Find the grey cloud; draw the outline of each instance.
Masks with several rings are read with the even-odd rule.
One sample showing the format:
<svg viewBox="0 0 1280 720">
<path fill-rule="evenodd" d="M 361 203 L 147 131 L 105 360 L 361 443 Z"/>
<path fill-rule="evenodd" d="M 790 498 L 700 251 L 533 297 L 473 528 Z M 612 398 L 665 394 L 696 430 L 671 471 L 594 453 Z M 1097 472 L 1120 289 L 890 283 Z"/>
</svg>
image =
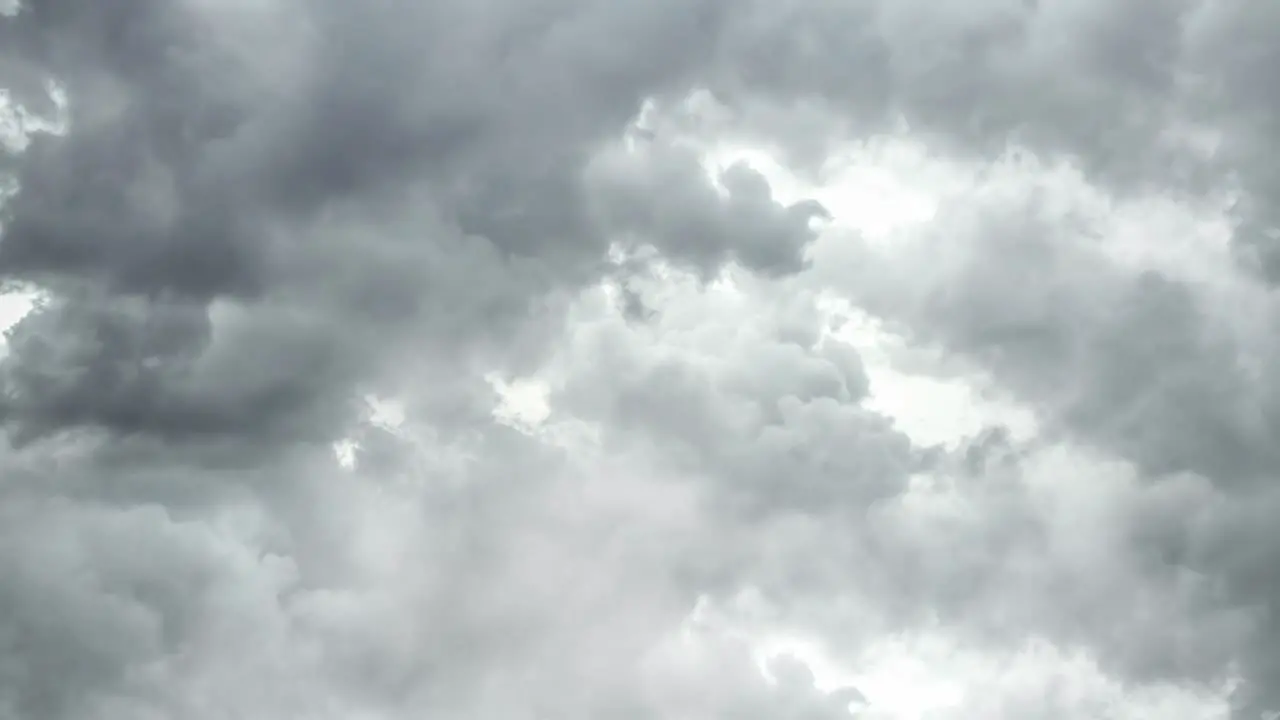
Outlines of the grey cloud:
<svg viewBox="0 0 1280 720">
<path fill-rule="evenodd" d="M 784 207 L 775 200 L 767 180 L 745 164 L 735 164 L 716 178 L 727 197 L 721 198 L 693 150 L 669 147 L 656 137 L 630 153 L 621 148 L 598 158 L 587 173 L 600 196 L 597 201 L 608 224 L 625 236 L 632 233 L 641 242 L 652 244 L 670 258 L 685 260 L 712 278 L 727 261 L 774 276 L 793 273 L 804 268 L 806 246 L 815 237 L 811 222 L 827 218 L 827 211 L 814 201 L 803 201 Z"/>
<path fill-rule="evenodd" d="M 407 182 L 434 181 L 469 233 L 482 232 L 505 253 L 541 255 L 562 242 L 598 253 L 599 243 L 573 214 L 574 170 L 590 147 L 629 120 L 645 97 L 672 83 L 679 89 L 686 67 L 701 50 L 696 35 L 713 3 L 627 17 L 588 6 L 499 8 L 477 15 L 459 7 L 390 3 L 359 10 L 329 3 L 294 8 L 296 16 L 248 8 L 133 2 L 90 14 L 54 3 L 37 4 L 12 22 L 19 57 L 44 63 L 76 99 L 70 113 L 76 130 L 63 138 L 45 138 L 22 158 L 22 192 L 14 201 L 6 249 L 11 272 L 79 269 L 133 290 L 169 289 L 200 294 L 251 292 L 261 283 L 258 258 L 273 225 L 305 218 L 335 199 L 375 197 Z M 281 49 L 260 58 L 239 44 L 240 22 L 271 22 Z M 604 45 L 592 39 L 610 33 L 614 23 L 631 23 L 630 42 Z M 667 53 L 649 54 L 645 38 L 682 39 Z M 65 212 L 73 192 L 80 213 Z M 213 112 L 226 121 L 205 120 Z M 540 251 L 528 252 L 535 237 Z"/>
<path fill-rule="evenodd" d="M 1207 100 L 1199 111 L 1221 131 L 1223 163 L 1236 173 L 1243 192 L 1237 211 L 1239 216 L 1237 240 L 1244 254 L 1267 279 L 1274 282 L 1276 278 L 1277 226 L 1280 222 L 1275 211 L 1280 188 L 1268 159 L 1276 153 L 1280 129 L 1276 126 L 1277 104 L 1280 100 L 1272 70 L 1276 62 L 1276 7 L 1267 3 L 1245 3 L 1237 6 L 1203 3 L 1190 24 L 1189 52 L 1205 81 Z"/>
<path fill-rule="evenodd" d="M 1268 2 L 1218 3 L 1199 0 L 1125 0 L 1118 2 L 982 0 L 940 9 L 931 3 L 832 2 L 801 0 L 770 4 L 743 16 L 726 36 L 716 72 L 706 84 L 720 101 L 753 117 L 762 129 L 787 128 L 792 136 L 769 136 L 801 162 L 820 166 L 825 149 L 848 138 L 906 127 L 940 151 L 989 161 L 1015 146 L 1047 158 L 1070 160 L 1112 191 L 1125 195 L 1153 190 L 1238 198 L 1236 240 L 1243 263 L 1269 276 L 1274 274 L 1276 182 L 1268 159 L 1276 150 L 1274 67 L 1276 43 L 1274 9 Z M 777 103 L 786 107 L 790 122 L 777 118 Z M 808 108 L 821 107 L 816 124 Z"/>
<path fill-rule="evenodd" d="M 1097 653 L 1100 664 L 1139 683 L 1192 676 L 1207 683 L 1220 679 L 1247 619 L 1215 606 L 1208 584 L 1149 563 L 1128 535 L 1130 513 L 1146 512 L 1148 528 L 1163 528 L 1160 500 L 1129 487 L 1131 476 L 1100 465 L 1072 466 L 1039 447 L 1019 445 L 995 430 L 954 451 L 915 448 L 888 420 L 857 404 L 863 395 L 835 385 L 806 387 L 805 367 L 824 367 L 841 342 L 802 344 L 801 312 L 772 315 L 780 305 L 764 292 L 739 312 L 749 320 L 722 327 L 711 317 L 698 321 L 704 302 L 678 294 L 655 298 L 657 335 L 640 348 L 621 318 L 575 325 L 578 365 L 564 371 L 569 381 L 553 399 L 553 408 L 599 423 L 606 442 L 617 447 L 656 449 L 676 478 L 700 478 L 712 507 L 705 520 L 724 541 L 708 545 L 689 570 L 716 597 L 731 596 L 747 584 L 764 594 L 784 618 L 855 648 L 881 633 L 905 632 L 937 622 L 956 629 L 973 646 L 1015 652 L 1031 635 Z M 808 361 L 790 370 L 764 361 L 785 352 Z M 801 285 L 775 289 L 793 298 L 805 296 Z M 741 381 L 766 368 L 768 383 Z M 826 321 L 816 313 L 807 317 L 818 328 Z M 1173 628 L 1189 618 L 1197 619 L 1187 630 Z"/>
<path fill-rule="evenodd" d="M 637 457 L 603 465 L 567 457 L 511 430 L 491 428 L 483 434 L 427 448 L 412 482 L 399 485 L 373 465 L 349 474 L 313 459 L 298 465 L 277 462 L 240 490 L 184 506 L 158 491 L 103 501 L 103 491 L 72 487 L 65 479 L 83 471 L 104 484 L 138 483 L 161 462 L 114 472 L 82 444 L 57 457 L 61 471 L 38 479 L 54 483 L 62 498 L 49 498 L 50 486 L 6 484 L 4 553 L 5 699 L 18 717 L 217 717 L 229 711 L 254 718 L 301 712 L 336 718 L 352 712 L 533 717 L 542 712 L 577 718 L 615 711 L 636 717 L 689 713 L 710 700 L 712 717 L 739 709 L 818 712 L 824 701 L 802 683 L 779 696 L 754 672 L 747 649 L 707 637 L 721 661 L 685 667 L 685 650 L 663 655 L 664 638 L 675 637 L 700 588 L 676 581 L 709 540 L 691 498 L 680 486 L 655 484 Z M 251 480 L 226 471 L 205 471 L 204 482 L 226 484 Z M 721 690 L 688 694 L 679 684 L 714 682 Z M 293 488 L 273 487 L 271 474 L 284 472 Z M 141 496 L 165 501 L 166 506 L 138 503 Z M 192 468 L 174 464 L 172 472 L 190 474 Z"/>
<path fill-rule="evenodd" d="M 359 711 L 468 717 L 683 712 L 663 688 L 644 690 L 638 660 L 664 634 L 676 631 L 700 592 L 676 558 L 695 558 L 696 513 L 617 467 L 578 467 L 489 418 L 496 400 L 481 374 L 535 368 L 563 326 L 563 305 L 578 289 L 614 271 L 605 253 L 639 218 L 674 217 L 676 222 L 640 223 L 647 243 L 712 275 L 732 260 L 775 274 L 798 270 L 810 234 L 803 208 L 781 207 L 762 178 L 737 170 L 727 202 L 687 163 L 671 188 L 645 174 L 663 172 L 664 157 L 644 162 L 628 178 L 662 195 L 613 193 L 590 168 L 652 94 L 687 92 L 726 8 L 718 3 L 493 5 L 390 3 L 165 4 L 139 1 L 94 7 L 35 1 L 4 27 L 1 75 L 31 105 L 49 77 L 67 89 L 70 131 L 41 137 L 13 161 L 20 191 L 6 209 L 0 269 L 7 278 L 41 285 L 51 300 L 13 329 L 2 365 L 4 419 L 16 447 L 4 454 L 6 507 L 28 519 L 8 526 L 3 543 L 8 646 L 0 693 L 16 718 L 348 716 Z M 807 359 L 783 356 L 779 366 L 799 365 L 817 391 L 864 392 L 850 357 L 808 371 Z M 407 408 L 406 436 L 369 426 L 358 398 L 378 391 L 400 396 Z M 772 697 L 756 673 L 740 673 L 726 688 L 726 702 Z M 361 442 L 352 472 L 340 470 L 327 444 L 349 433 Z M 791 688 L 787 704 L 808 707 L 812 689 Z"/>
<path fill-rule="evenodd" d="M 1116 506 L 1129 509 L 1109 522 L 1124 531 L 1113 552 L 1135 553 L 1112 581 L 1162 584 L 1188 604 L 1152 628 L 1129 616 L 1124 629 L 1099 630 L 1125 602 L 1105 602 L 1078 620 L 1083 641 L 1100 645 L 1130 673 L 1205 676 L 1221 671 L 1231 655 L 1231 637 L 1244 643 L 1245 672 L 1255 699 L 1238 711 L 1247 718 L 1276 703 L 1273 649 L 1275 586 L 1266 564 L 1275 560 L 1269 525 L 1241 510 L 1269 504 L 1276 460 L 1273 446 L 1276 380 L 1268 369 L 1275 350 L 1267 333 L 1274 322 L 1272 300 L 1242 276 L 1233 279 L 1241 291 L 1222 297 L 1191 281 L 1149 270 L 1126 268 L 1107 255 L 1087 218 L 1069 222 L 1033 202 L 966 206 L 963 200 L 944 206 L 934 224 L 917 235 L 904 235 L 892 251 L 854 250 L 847 267 L 857 267 L 852 294 L 916 341 L 990 372 L 1001 387 L 1037 407 L 1049 432 L 1086 442 L 1133 463 L 1151 489 Z M 1243 306 L 1258 313 L 1245 323 L 1234 320 Z M 1055 602 L 1069 607 L 1072 594 L 1057 593 Z M 976 587 L 1009 587 L 993 580 Z M 1226 297 L 1241 305 L 1223 306 Z M 1246 641 L 1241 628 L 1252 627 Z"/>
<path fill-rule="evenodd" d="M 1065 222 L 1033 201 L 1015 201 L 1014 206 L 973 206 L 962 200 L 942 207 L 935 226 L 899 245 L 887 263 L 867 262 L 876 252 L 859 259 L 857 296 L 925 344 L 938 344 L 995 370 L 1002 385 L 1047 409 L 1049 417 L 1139 463 L 1153 475 L 1192 470 L 1226 481 L 1251 482 L 1266 474 L 1276 459 L 1270 444 L 1270 383 L 1258 387 L 1244 371 L 1244 365 L 1270 352 L 1267 343 L 1243 335 L 1224 320 L 1220 308 L 1205 306 L 1206 297 L 1184 282 L 1152 271 L 1131 272 L 1108 259 L 1091 235 L 1099 230 L 1086 221 Z"/>
<path fill-rule="evenodd" d="M 294 366 L 273 378 L 256 369 L 219 369 L 206 357 L 180 383 L 229 382 L 239 389 L 176 389 L 176 398 L 154 398 L 128 411 L 145 417 L 111 417 L 111 411 L 52 407 L 73 400 L 33 399 L 29 380 L 21 406 L 31 408 L 29 435 L 55 429 L 58 420 L 124 430 L 164 425 L 176 432 L 224 432 L 233 427 L 326 428 L 323 392 L 361 380 L 386 352 L 370 350 L 409 332 L 423 341 L 468 348 L 471 336 L 512 332 L 539 299 L 558 288 L 570 290 L 601 276 L 608 244 L 626 232 L 641 231 L 649 243 L 715 274 L 717 266 L 734 259 L 771 273 L 801 268 L 810 209 L 779 207 L 764 180 L 740 168 L 729 175 L 733 193 L 722 203 L 686 158 L 674 160 L 655 148 L 612 187 L 590 169 L 606 141 L 618 135 L 648 96 L 685 92 L 725 10 L 714 2 L 616 10 L 574 3 L 468 10 L 463 7 L 389 3 L 357 11 L 342 4 L 231 6 L 137 2 L 89 11 L 42 1 L 8 22 L 7 69 L 36 68 L 67 86 L 71 133 L 41 137 L 17 159 L 20 191 L 9 205 L 0 265 L 10 277 L 52 284 L 65 280 L 98 286 L 87 291 L 152 298 L 119 300 L 134 305 L 219 301 L 245 306 L 246 323 L 290 323 L 279 331 L 206 331 L 244 348 L 218 351 L 217 343 L 193 331 L 182 354 L 249 355 L 262 366 Z M 97 390 L 136 398 L 111 377 Z M 603 216 L 588 209 L 603 193 L 610 211 Z M 113 365 L 122 360 L 84 357 L 83 364 Z M 161 395 L 178 383 L 148 380 Z M 666 195 L 620 191 L 660 187 Z M 70 311 L 64 303 L 44 319 Z"/>
<path fill-rule="evenodd" d="M 49 78 L 66 86 L 71 129 L 8 159 L 22 188 L 6 209 L 0 275 L 46 287 L 53 300 L 14 329 L 1 369 L 4 420 L 18 446 L 0 455 L 3 496 L 14 517 L 0 543 L 7 662 L 0 671 L 0 696 L 17 718 L 418 715 L 453 717 L 840 717 L 853 691 L 824 696 L 794 664 L 775 688 L 763 683 L 744 646 L 714 640 L 702 665 L 656 651 L 701 597 L 759 587 L 791 618 L 855 642 L 944 616 L 979 646 L 1040 634 L 1093 649 L 1132 678 L 1213 676 L 1236 647 L 1238 613 L 1275 606 L 1264 517 L 1242 500 L 1272 468 L 1268 391 L 1219 369 L 1241 351 L 1175 282 L 1121 275 L 1025 216 L 1016 242 L 987 228 L 954 256 L 921 249 L 837 278 L 873 310 L 986 367 L 1055 422 L 1051 428 L 1123 455 L 1148 474 L 1204 475 L 1213 506 L 1195 518 L 1169 479 L 1109 500 L 1107 508 L 1077 509 L 1089 494 L 1034 498 L 1023 455 L 1002 466 L 995 448 L 921 449 L 865 403 L 871 386 L 855 350 L 823 339 L 809 281 L 848 267 L 812 269 L 818 204 L 783 204 L 761 175 L 742 165 L 709 179 L 695 156 L 656 131 L 630 155 L 619 144 L 646 100 L 668 107 L 701 87 L 775 131 L 793 119 L 812 135 L 777 140 L 813 160 L 828 139 L 906 124 L 946 151 L 989 157 L 1012 143 L 1071 157 L 1113 189 L 1243 178 L 1252 222 L 1267 216 L 1267 101 L 1232 83 L 1208 90 L 1182 84 L 1190 71 L 1256 67 L 1230 39 L 1242 18 L 1181 3 L 976 2 L 950 11 L 907 2 L 451 2 L 83 3 L 31 0 L 17 19 L 0 21 L 0 81 L 35 108 Z M 602 444 L 567 450 L 494 424 L 487 370 L 515 376 L 551 365 L 569 347 L 568 378 L 552 397 L 552 420 L 594 423 Z M 715 322 L 643 288 L 667 267 L 692 270 L 704 285 L 734 265 L 753 301 Z M 619 276 L 648 309 L 581 328 L 568 310 L 595 281 Z M 916 481 L 931 472 L 955 481 L 969 520 L 919 515 Z M 1226 156 L 1205 158 L 1163 131 L 1185 119 L 1233 129 Z M 360 399 L 368 393 L 399 396 L 408 416 L 400 430 L 375 427 Z M 1265 706 L 1275 627 L 1262 623 L 1247 668 Z M 327 443 L 349 435 L 359 441 L 354 470 L 339 469 Z M 656 329 L 687 339 L 694 349 L 646 346 Z M 1072 545 L 1069 522 L 1094 522 L 1098 539 Z M 619 267 L 607 255 L 617 247 L 658 256 Z M 1181 569 L 1221 581 L 1188 584 Z"/>
<path fill-rule="evenodd" d="M 113 703 L 154 692 L 159 661 L 182 654 L 214 628 L 206 624 L 210 606 L 272 596 L 273 585 L 288 581 L 287 560 L 247 556 L 234 544 L 222 542 L 214 530 L 201 524 L 174 520 L 156 506 L 116 510 L 55 499 L 20 499 L 7 492 L 4 601 L 4 706 L 16 717 L 114 716 L 103 711 Z M 242 633 L 252 628 L 226 628 Z"/>
<path fill-rule="evenodd" d="M 237 358 L 226 358 L 222 338 L 213 339 L 207 310 L 198 304 L 114 297 L 88 292 L 55 299 L 22 321 L 10 335 L 6 363 L 4 414 L 18 429 L 14 439 L 20 444 L 69 427 L 108 427 L 123 434 L 154 433 L 178 440 L 235 433 L 266 442 L 281 434 L 324 440 L 324 426 L 312 429 L 281 424 L 319 418 L 325 386 L 338 376 L 325 347 L 301 332 L 287 339 L 279 326 L 257 329 L 258 336 L 238 337 Z"/>
<path fill-rule="evenodd" d="M 683 470 L 705 474 L 715 481 L 731 506 L 763 512 L 838 506 L 853 509 L 898 493 L 909 471 L 927 461 L 886 418 L 859 405 L 869 391 L 867 377 L 856 352 L 838 339 L 821 340 L 824 319 L 801 287 L 784 285 L 764 292 L 770 302 L 754 302 L 740 309 L 743 324 L 725 327 L 709 315 L 706 327 L 686 337 L 675 328 L 700 326 L 698 319 L 708 308 L 685 307 L 659 295 L 649 301 L 661 314 L 655 324 L 683 341 L 673 347 L 639 345 L 621 318 L 606 315 L 576 329 L 574 342 L 581 347 L 563 385 L 552 396 L 553 405 L 568 414 L 600 423 L 608 441 L 624 446 L 654 444 Z"/>
<path fill-rule="evenodd" d="M 287 242 L 287 236 L 310 232 L 309 215 L 336 199 L 382 199 L 410 178 L 422 183 L 465 237 L 483 236 L 498 258 L 536 256 L 551 277 L 588 278 L 609 234 L 580 211 L 589 191 L 576 174 L 584 153 L 633 114 L 644 97 L 694 83 L 696 63 L 719 48 L 736 68 L 750 68 L 735 44 L 755 31 L 801 37 L 788 18 L 821 32 L 853 23 L 905 45 L 900 33 L 928 31 L 916 20 L 872 8 L 790 6 L 777 19 L 746 12 L 729 23 L 714 6 L 681 8 L 682 23 L 656 11 L 633 19 L 581 8 L 570 23 L 524 10 L 508 19 L 510 27 L 445 8 L 388 7 L 347 17 L 342 10 L 320 6 L 307 21 L 289 23 L 269 12 L 179 6 L 153 13 L 147 3 L 130 3 L 117 21 L 137 37 L 127 45 L 109 46 L 102 32 L 109 24 L 42 2 L 15 23 L 24 59 L 36 58 L 67 76 L 77 130 L 64 138 L 46 138 L 22 158 L 22 192 L 14 202 L 5 245 L 15 271 L 38 276 L 53 267 L 102 278 L 122 289 L 196 294 L 277 292 L 281 281 L 272 266 L 308 267 L 309 243 Z M 723 213 L 706 215 L 714 194 L 691 159 L 651 152 L 628 172 L 642 172 L 607 194 L 611 231 L 637 231 L 665 250 L 709 269 L 729 258 L 769 271 L 800 268 L 814 208 L 777 208 L 760 179 L 742 167 L 729 173 L 730 195 Z M 236 12 L 280 26 L 285 42 L 257 87 L 235 75 L 250 58 L 229 38 L 196 39 L 188 62 L 147 63 L 164 37 L 188 37 L 202 25 L 241 32 Z M 1129 27 L 1092 7 L 1060 20 L 1049 9 L 993 8 L 990 13 L 929 21 L 969 23 L 980 37 L 990 23 L 1062 23 L 1071 28 L 1098 14 L 1103 27 Z M 648 56 L 635 44 L 600 45 L 586 39 L 626 21 L 657 32 L 684 26 L 677 52 Z M 376 286 L 353 301 L 403 306 L 420 276 L 387 285 L 383 279 L 398 274 L 381 267 Z M 583 57 L 581 77 L 543 86 L 534 74 Z M 1112 67 L 1129 43 L 1099 40 L 1091 45 L 1101 67 Z M 438 46 L 407 36 L 409 27 L 456 27 Z M 883 101 L 882 106 L 928 107 L 908 97 Z M 211 130 L 203 116 L 211 111 L 232 119 Z M 74 214 L 65 211 L 72 187 L 82 197 Z M 1138 63 L 1134 81 L 1158 85 Z M 571 123 L 553 114 L 568 105 L 575 108 Z M 1021 118 L 1019 126 L 1046 127 L 1044 119 Z M 757 90 L 771 85 L 747 77 L 744 87 Z M 465 53 L 450 50 L 465 39 L 476 46 Z M 945 25 L 935 30 L 942 38 L 961 37 Z M 919 57 L 926 72 L 945 66 Z M 58 40 L 68 33 L 80 33 L 75 44 Z M 334 261 L 320 255 L 322 267 L 332 273 Z M 353 83 L 351 73 L 379 80 Z M 681 194 L 666 199 L 646 188 Z M 900 86 L 914 92 L 909 71 Z M 456 82 L 471 73 L 485 82 Z M 605 81 L 610 71 L 629 82 Z M 818 94 L 836 92 L 835 79 Z M 413 266 L 410 252 L 397 270 Z M 395 82 L 414 72 L 415 83 Z M 617 97 L 616 108 L 599 104 Z M 997 125 L 1001 137 L 1012 124 Z"/>
</svg>

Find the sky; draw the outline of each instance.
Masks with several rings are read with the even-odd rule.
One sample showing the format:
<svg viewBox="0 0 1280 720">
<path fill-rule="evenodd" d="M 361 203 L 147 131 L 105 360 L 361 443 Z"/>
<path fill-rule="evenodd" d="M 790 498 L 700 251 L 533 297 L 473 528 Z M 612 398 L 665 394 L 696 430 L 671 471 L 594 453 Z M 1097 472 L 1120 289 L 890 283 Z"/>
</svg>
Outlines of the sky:
<svg viewBox="0 0 1280 720">
<path fill-rule="evenodd" d="M 1280 713 L 1280 238 L 1280 4 L 1261 0 L 28 0 L 0 4 L 0 558 L 0 720 L 403 720 L 483 720 L 1262 720 Z"/>
</svg>

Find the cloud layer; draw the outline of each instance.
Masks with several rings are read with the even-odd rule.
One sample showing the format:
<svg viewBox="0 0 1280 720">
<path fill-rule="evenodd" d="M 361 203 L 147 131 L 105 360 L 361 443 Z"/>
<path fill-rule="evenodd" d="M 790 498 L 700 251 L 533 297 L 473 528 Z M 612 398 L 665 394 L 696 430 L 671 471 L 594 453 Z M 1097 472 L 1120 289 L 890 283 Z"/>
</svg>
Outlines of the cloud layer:
<svg viewBox="0 0 1280 720">
<path fill-rule="evenodd" d="M 25 720 L 207 718 L 934 718 L 1259 718 L 1280 707 L 1280 533 L 1276 533 L 1277 279 L 1280 13 L 1264 0 L 971 0 L 948 4 L 870 0 L 442 0 L 29 1 L 0 23 L 0 277 L 36 303 L 7 333 L 0 375 L 0 715 Z"/>
</svg>

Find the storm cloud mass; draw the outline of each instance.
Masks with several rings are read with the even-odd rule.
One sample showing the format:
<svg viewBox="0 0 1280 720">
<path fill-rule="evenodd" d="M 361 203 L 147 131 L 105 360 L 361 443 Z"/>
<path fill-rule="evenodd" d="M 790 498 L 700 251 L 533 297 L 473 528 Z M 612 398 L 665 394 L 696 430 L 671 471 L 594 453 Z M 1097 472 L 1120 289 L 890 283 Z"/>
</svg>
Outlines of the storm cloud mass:
<svg viewBox="0 0 1280 720">
<path fill-rule="evenodd" d="M 758 718 L 762 719 L 1258 720 L 1280 710 L 1280 68 L 1280 4 L 1255 0 L 23 0 L 0 22 L 0 299 L 31 304 L 5 334 L 0 370 L 0 719 L 33 720 Z"/>
</svg>

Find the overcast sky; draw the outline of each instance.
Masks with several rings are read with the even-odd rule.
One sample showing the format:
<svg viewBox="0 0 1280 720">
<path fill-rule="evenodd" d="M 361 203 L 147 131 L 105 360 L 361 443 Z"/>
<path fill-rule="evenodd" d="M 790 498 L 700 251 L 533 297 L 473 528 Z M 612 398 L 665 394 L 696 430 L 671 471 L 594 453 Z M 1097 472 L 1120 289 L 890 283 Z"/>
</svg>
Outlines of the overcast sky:
<svg viewBox="0 0 1280 720">
<path fill-rule="evenodd" d="M 1280 69 L 1280 2 L 1254 0 L 24 0 L 0 19 L 0 323 L 7 327 L 0 374 L 0 720 L 1149 720 L 1259 720 L 1280 707 Z"/>
</svg>

